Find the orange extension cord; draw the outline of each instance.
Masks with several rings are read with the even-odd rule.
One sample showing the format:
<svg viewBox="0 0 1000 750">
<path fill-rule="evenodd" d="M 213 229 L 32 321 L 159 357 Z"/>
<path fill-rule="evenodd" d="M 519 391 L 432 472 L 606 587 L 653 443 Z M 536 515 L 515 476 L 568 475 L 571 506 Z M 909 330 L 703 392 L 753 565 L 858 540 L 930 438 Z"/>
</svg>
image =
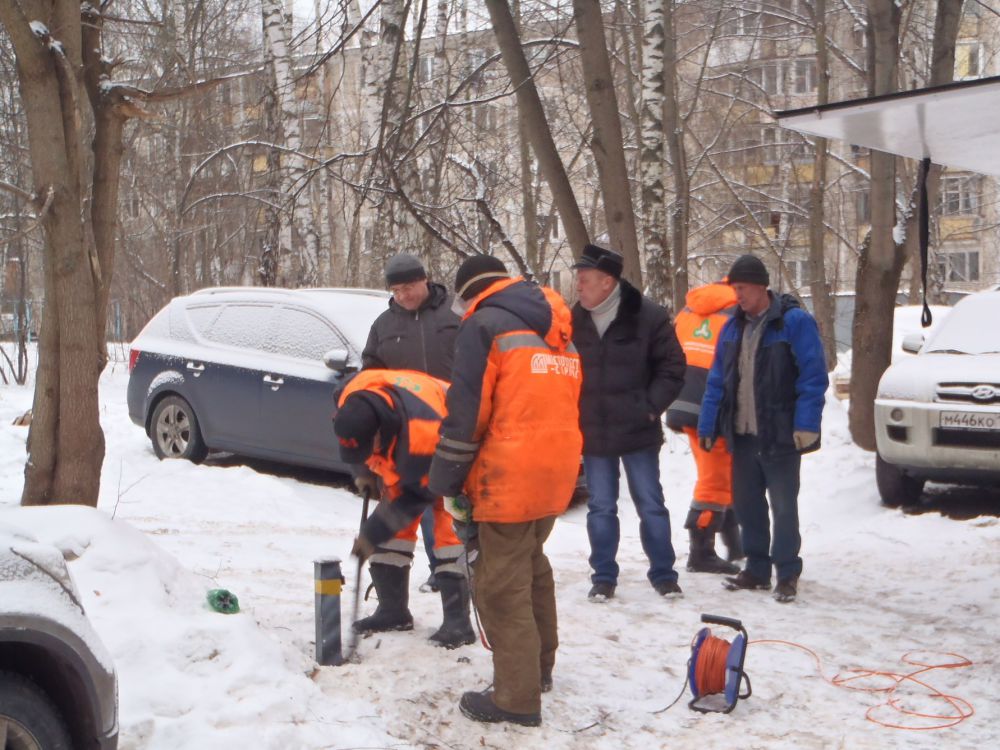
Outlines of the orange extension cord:
<svg viewBox="0 0 1000 750">
<path fill-rule="evenodd" d="M 821 658 L 812 650 L 795 642 L 773 639 L 750 640 L 748 645 L 784 645 L 799 649 L 811 655 L 816 663 L 817 670 L 823 680 L 834 686 L 855 691 L 884 694 L 886 699 L 883 703 L 870 707 L 866 713 L 866 719 L 884 727 L 907 730 L 922 731 L 949 728 L 971 717 L 975 712 L 973 706 L 963 698 L 943 693 L 917 677 L 939 669 L 953 669 L 973 666 L 972 661 L 960 655 L 948 652 L 924 652 L 939 654 L 952 660 L 933 664 L 918 660 L 914 656 L 915 652 L 908 652 L 902 656 L 902 662 L 920 668 L 906 674 L 870 669 L 850 669 L 830 679 L 823 674 Z M 730 644 L 723 639 L 709 635 L 702 644 L 695 668 L 696 679 L 703 695 L 723 692 L 726 678 L 725 663 Z M 902 698 L 895 695 L 897 689 L 907 681 L 925 689 L 930 699 L 945 702 L 952 710 L 946 713 L 924 713 L 907 708 Z M 910 726 L 886 721 L 877 717 L 876 712 L 886 706 L 905 716 L 934 720 L 940 723 L 925 726 Z M 888 684 L 877 686 L 860 686 L 852 683 L 869 678 L 888 680 Z"/>
</svg>

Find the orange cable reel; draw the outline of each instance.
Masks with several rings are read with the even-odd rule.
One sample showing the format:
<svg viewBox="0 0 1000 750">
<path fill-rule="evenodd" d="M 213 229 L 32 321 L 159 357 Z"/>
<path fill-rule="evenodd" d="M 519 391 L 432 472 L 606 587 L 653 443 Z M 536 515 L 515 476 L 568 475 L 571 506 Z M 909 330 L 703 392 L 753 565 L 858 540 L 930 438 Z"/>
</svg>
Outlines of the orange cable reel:
<svg viewBox="0 0 1000 750">
<path fill-rule="evenodd" d="M 823 674 L 821 658 L 810 648 L 794 642 L 777 639 L 750 640 L 741 620 L 709 614 L 701 614 L 702 623 L 721 625 L 736 630 L 738 634 L 731 643 L 713 635 L 708 627 L 702 628 L 693 639 L 688 667 L 687 682 L 694 696 L 688 705 L 693 710 L 704 713 L 714 712 L 729 713 L 735 708 L 739 700 L 749 698 L 752 692 L 749 677 L 744 669 L 747 645 L 785 645 L 804 651 L 813 657 L 817 671 L 825 682 L 838 688 L 884 695 L 886 700 L 866 710 L 865 718 L 883 727 L 902 730 L 925 731 L 953 727 L 975 714 L 974 707 L 966 699 L 940 691 L 926 682 L 922 677 L 935 670 L 958 669 L 973 666 L 973 661 L 952 652 L 912 651 L 903 655 L 902 662 L 918 668 L 908 674 L 852 667 L 829 679 Z M 891 712 L 901 714 L 904 718 L 891 720 Z M 740 689 L 745 683 L 746 692 L 741 694 Z"/>
</svg>

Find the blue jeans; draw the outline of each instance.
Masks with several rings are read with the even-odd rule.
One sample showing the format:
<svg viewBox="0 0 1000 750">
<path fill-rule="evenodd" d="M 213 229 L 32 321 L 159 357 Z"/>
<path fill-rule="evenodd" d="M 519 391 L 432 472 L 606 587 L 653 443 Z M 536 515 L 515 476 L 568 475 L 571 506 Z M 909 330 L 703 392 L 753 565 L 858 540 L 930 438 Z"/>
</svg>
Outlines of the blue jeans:
<svg viewBox="0 0 1000 750">
<path fill-rule="evenodd" d="M 779 581 L 800 576 L 803 562 L 799 556 L 801 544 L 797 507 L 797 498 L 799 490 L 801 456 L 795 452 L 772 457 L 760 455 L 760 441 L 754 435 L 736 435 L 733 444 L 733 497 L 734 509 L 741 527 L 742 544 L 747 557 L 746 570 L 757 578 L 770 580 L 772 563 Z M 773 521 L 773 541 L 770 528 L 768 500 Z"/>
<path fill-rule="evenodd" d="M 628 487 L 640 519 L 640 537 L 642 546 L 650 564 L 647 576 L 653 585 L 665 581 L 677 581 L 678 575 L 673 568 L 676 558 L 672 544 L 669 514 L 666 508 L 659 475 L 659 446 L 626 454 L 619 457 L 584 455 L 583 462 L 590 498 L 588 504 L 587 527 L 591 550 L 589 561 L 593 571 L 592 582 L 617 584 L 619 569 L 616 559 L 620 536 L 620 528 L 617 510 L 619 492 L 620 464 L 624 465 Z"/>
<path fill-rule="evenodd" d="M 421 517 L 420 524 L 421 532 L 425 549 L 428 559 L 431 573 L 433 574 L 438 564 L 434 551 L 435 538 L 434 533 L 434 525 L 435 521 L 433 511 L 433 506 L 428 506 L 425 510 Z"/>
</svg>

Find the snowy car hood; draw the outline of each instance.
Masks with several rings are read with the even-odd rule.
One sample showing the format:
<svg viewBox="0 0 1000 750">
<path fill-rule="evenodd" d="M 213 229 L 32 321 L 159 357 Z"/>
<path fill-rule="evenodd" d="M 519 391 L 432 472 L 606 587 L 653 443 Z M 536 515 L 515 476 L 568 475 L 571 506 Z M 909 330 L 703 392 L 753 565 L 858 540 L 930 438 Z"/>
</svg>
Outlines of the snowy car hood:
<svg viewBox="0 0 1000 750">
<path fill-rule="evenodd" d="M 30 534 L 12 524 L 0 522 L 0 629 L 12 626 L 19 629 L 30 623 L 30 627 L 54 633 L 60 628 L 74 635 L 83 642 L 101 665 L 109 672 L 114 672 L 113 661 L 91 625 L 81 603 L 79 594 L 66 565 L 63 552 L 53 545 L 39 542 Z"/>
<path fill-rule="evenodd" d="M 937 384 L 943 382 L 980 383 L 1000 383 L 1000 354 L 960 354 L 931 352 L 904 359 L 889 367 L 879 382 L 877 398 L 922 401 L 933 401 Z"/>
</svg>

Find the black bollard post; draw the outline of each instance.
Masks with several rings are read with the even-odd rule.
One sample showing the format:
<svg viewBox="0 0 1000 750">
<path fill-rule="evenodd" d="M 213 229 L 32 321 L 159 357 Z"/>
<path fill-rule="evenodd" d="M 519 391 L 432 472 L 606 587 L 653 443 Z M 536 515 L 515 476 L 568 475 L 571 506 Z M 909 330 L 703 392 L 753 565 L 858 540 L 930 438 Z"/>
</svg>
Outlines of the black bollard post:
<svg viewBox="0 0 1000 750">
<path fill-rule="evenodd" d="M 342 586 L 344 579 L 341 570 L 341 562 L 339 558 L 323 558 L 314 561 L 315 594 L 316 662 L 322 666 L 341 665 L 344 661 L 342 651 L 341 628 L 341 612 L 340 603 Z"/>
</svg>

